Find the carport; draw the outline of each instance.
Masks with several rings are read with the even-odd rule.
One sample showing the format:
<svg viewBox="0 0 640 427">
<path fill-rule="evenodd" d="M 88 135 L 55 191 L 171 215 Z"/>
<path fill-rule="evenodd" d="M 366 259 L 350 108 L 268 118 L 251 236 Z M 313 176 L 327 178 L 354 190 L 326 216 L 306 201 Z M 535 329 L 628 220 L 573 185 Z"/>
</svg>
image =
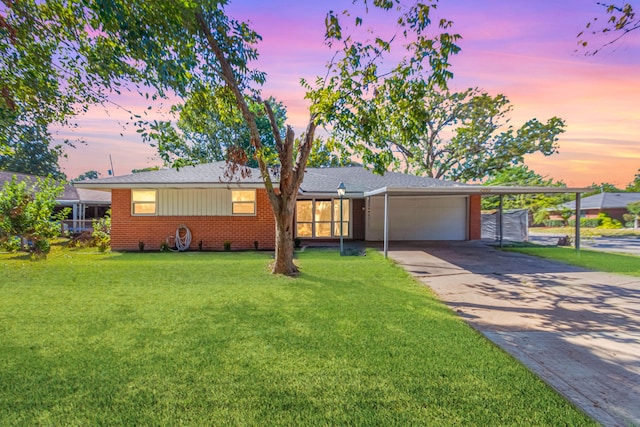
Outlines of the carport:
<svg viewBox="0 0 640 427">
<path fill-rule="evenodd" d="M 499 240 L 501 246 L 503 242 L 502 216 L 503 212 L 503 197 L 507 195 L 530 194 L 541 194 L 576 193 L 576 212 L 580 212 L 581 193 L 589 191 L 589 188 L 545 187 L 486 186 L 438 187 L 434 188 L 400 187 L 388 186 L 364 193 L 365 198 L 370 199 L 376 197 L 383 198 L 383 240 L 384 256 L 387 257 L 389 244 L 389 229 L 391 221 L 389 203 L 390 198 L 410 198 L 429 197 L 440 198 L 456 196 L 460 197 L 481 196 L 499 196 L 500 201 L 499 212 Z M 578 219 L 575 223 L 575 234 L 574 238 L 576 251 L 580 251 L 580 222 Z"/>
</svg>

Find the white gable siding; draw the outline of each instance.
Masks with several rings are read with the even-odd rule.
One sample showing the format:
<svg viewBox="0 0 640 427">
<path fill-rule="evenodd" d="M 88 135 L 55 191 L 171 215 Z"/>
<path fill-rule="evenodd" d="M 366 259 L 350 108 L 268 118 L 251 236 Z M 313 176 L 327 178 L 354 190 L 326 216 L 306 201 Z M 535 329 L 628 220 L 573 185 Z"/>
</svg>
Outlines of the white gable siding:
<svg viewBox="0 0 640 427">
<path fill-rule="evenodd" d="M 231 191 L 226 189 L 158 189 L 158 215 L 163 216 L 228 216 L 232 214 L 231 197 Z"/>
</svg>

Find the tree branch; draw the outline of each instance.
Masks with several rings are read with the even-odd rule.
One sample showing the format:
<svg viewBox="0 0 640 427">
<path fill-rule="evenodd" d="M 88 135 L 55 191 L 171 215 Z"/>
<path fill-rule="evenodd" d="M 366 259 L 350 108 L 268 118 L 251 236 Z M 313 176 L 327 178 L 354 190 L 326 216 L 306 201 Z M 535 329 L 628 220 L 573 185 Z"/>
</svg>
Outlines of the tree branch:
<svg viewBox="0 0 640 427">
<path fill-rule="evenodd" d="M 249 128 L 250 134 L 250 143 L 258 152 L 263 148 L 254 115 L 252 114 L 236 79 L 232 68 L 224 53 L 213 36 L 209 27 L 202 13 L 198 10 L 195 14 L 197 25 L 204 35 L 210 48 L 216 57 L 220 65 L 221 71 L 221 76 L 234 95 L 238 107 Z M 274 194 L 273 185 L 268 169 L 261 155 L 257 155 L 257 159 L 267 191 L 270 197 Z"/>
</svg>

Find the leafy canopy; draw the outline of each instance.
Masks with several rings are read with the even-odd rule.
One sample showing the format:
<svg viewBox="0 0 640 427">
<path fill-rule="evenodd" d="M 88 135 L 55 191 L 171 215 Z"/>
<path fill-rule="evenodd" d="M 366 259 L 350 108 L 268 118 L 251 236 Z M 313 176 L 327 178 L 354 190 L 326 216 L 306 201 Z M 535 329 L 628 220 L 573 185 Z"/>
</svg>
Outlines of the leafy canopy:
<svg viewBox="0 0 640 427">
<path fill-rule="evenodd" d="M 366 125 L 346 123 L 340 128 L 351 127 L 348 133 L 367 141 L 372 141 L 378 149 L 386 151 L 387 156 L 377 157 L 368 147 L 364 148 L 347 134 L 343 137 L 367 158 L 377 162 L 385 161 L 380 167 L 392 166 L 410 173 L 460 181 L 476 181 L 510 166 L 524 164 L 524 155 L 539 152 L 549 156 L 557 151 L 557 136 L 564 131 L 564 121 L 554 116 L 545 123 L 533 118 L 517 129 L 507 124 L 511 106 L 508 99 L 503 95 L 492 96 L 476 89 L 468 89 L 462 92 L 451 92 L 445 89 L 430 87 L 419 81 L 408 81 L 395 84 L 386 84 L 386 92 L 379 91 L 373 99 Z"/>
<path fill-rule="evenodd" d="M 570 194 L 549 194 L 537 193 L 535 194 L 526 194 L 510 195 L 503 198 L 503 209 L 528 209 L 533 212 L 534 222 L 540 223 L 548 217 L 547 207 L 556 207 L 572 199 Z M 524 165 L 519 165 L 506 168 L 497 172 L 484 182 L 483 185 L 507 186 L 563 187 L 567 187 L 564 182 L 544 177 L 538 174 Z M 499 196 L 482 197 L 482 209 L 489 210 L 497 209 L 499 206 Z"/>
</svg>

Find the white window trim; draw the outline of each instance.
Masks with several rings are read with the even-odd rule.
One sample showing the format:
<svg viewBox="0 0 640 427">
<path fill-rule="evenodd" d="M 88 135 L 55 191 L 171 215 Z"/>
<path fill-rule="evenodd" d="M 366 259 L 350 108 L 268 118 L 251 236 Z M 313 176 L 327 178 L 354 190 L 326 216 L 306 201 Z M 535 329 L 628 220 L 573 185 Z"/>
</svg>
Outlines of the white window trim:
<svg viewBox="0 0 640 427">
<path fill-rule="evenodd" d="M 257 191 L 254 189 L 239 189 L 237 190 L 231 190 L 231 216 L 257 216 Z M 243 201 L 233 202 L 233 191 L 253 191 L 254 195 L 254 200 L 251 202 L 247 201 Z M 234 213 L 234 208 L 236 204 L 246 205 L 251 204 L 253 205 L 253 213 Z"/>
<path fill-rule="evenodd" d="M 334 236 L 334 225 L 339 225 L 341 219 L 332 217 L 334 212 L 333 207 L 334 201 L 339 203 L 340 198 L 333 197 L 328 199 L 324 198 L 303 199 L 298 201 L 312 201 L 312 222 L 301 222 L 304 224 L 311 224 L 312 235 L 304 237 L 297 235 L 297 210 L 294 218 L 296 226 L 294 229 L 296 237 L 300 237 L 302 239 L 319 239 L 317 240 L 340 239 L 339 234 Z M 332 218 L 330 222 L 331 224 L 331 236 L 315 236 L 316 226 L 315 215 L 316 201 L 331 201 L 331 208 Z M 348 233 L 342 237 L 346 239 L 351 239 L 353 234 L 353 200 L 344 197 L 344 201 L 349 201 L 349 217 L 345 222 L 348 228 Z"/>
<path fill-rule="evenodd" d="M 131 216 L 158 216 L 158 189 L 141 189 L 143 188 L 137 189 L 131 189 Z M 155 199 L 154 202 L 135 202 L 133 196 L 135 191 L 153 191 L 155 195 Z M 148 205 L 153 203 L 154 207 L 154 213 L 135 213 L 135 205 Z"/>
</svg>

